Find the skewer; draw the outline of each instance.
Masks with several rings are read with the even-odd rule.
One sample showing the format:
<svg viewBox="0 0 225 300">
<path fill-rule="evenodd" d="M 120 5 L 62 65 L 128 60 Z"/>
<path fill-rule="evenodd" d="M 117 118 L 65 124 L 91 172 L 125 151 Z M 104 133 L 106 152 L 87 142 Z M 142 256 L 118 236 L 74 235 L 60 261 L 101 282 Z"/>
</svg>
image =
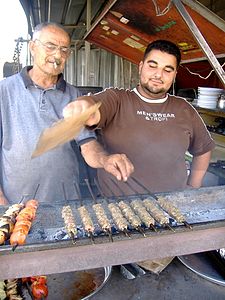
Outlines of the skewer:
<svg viewBox="0 0 225 300">
<path fill-rule="evenodd" d="M 22 196 L 19 202 L 17 203 L 20 204 L 24 201 L 25 197 L 26 196 Z"/>
<path fill-rule="evenodd" d="M 67 201 L 66 197 L 66 193 L 65 186 L 64 182 L 62 182 L 62 187 L 63 191 L 64 201 Z"/>
<path fill-rule="evenodd" d="M 12 246 L 12 250 L 14 253 L 15 250 L 18 246 L 18 244 L 16 244 Z"/>
<path fill-rule="evenodd" d="M 101 207 L 97 208 L 93 207 L 93 211 L 94 210 L 99 224 L 102 228 L 102 230 L 106 232 L 108 234 L 109 238 L 110 241 L 113 242 L 111 228 L 110 223 L 104 210 L 102 207 L 102 205 L 97 203 L 96 198 L 92 190 L 88 179 L 84 179 L 88 187 L 88 189 L 90 193 L 92 198 L 95 202 L 96 206 L 100 205 L 99 206 Z M 102 217 L 102 220 L 108 223 L 108 225 L 105 229 L 102 225 L 102 221 L 101 223 L 100 217 Z M 100 212 L 101 216 L 99 216 L 98 211 L 101 210 Z"/>
<path fill-rule="evenodd" d="M 75 182 L 74 185 L 74 186 L 76 193 L 77 191 L 78 199 L 80 202 L 82 206 L 83 204 L 83 202 L 81 197 L 80 192 Z"/>
<path fill-rule="evenodd" d="M 84 206 L 80 206 L 78 209 L 82 222 L 84 226 L 85 231 L 89 234 L 87 235 L 90 236 L 92 242 L 94 243 L 93 233 L 94 231 L 94 225 L 90 215 L 86 207 Z"/>
<path fill-rule="evenodd" d="M 92 242 L 92 244 L 96 243 L 94 241 L 94 237 L 92 232 L 90 231 L 88 231 L 88 235 L 89 235 Z"/>
<path fill-rule="evenodd" d="M 130 178 L 134 181 L 147 191 L 151 197 L 152 197 L 160 203 L 160 199 L 159 197 L 158 197 L 148 189 L 141 183 L 136 179 L 133 177 Z M 180 222 L 182 223 L 187 227 L 190 229 L 194 229 L 193 228 L 188 222 L 184 220 L 185 221 Z M 170 215 L 175 219 L 176 221 L 176 217 L 175 215 Z M 169 214 L 171 213 L 165 209 L 165 211 Z M 160 205 L 164 210 L 164 207 L 160 204 Z M 178 210 L 177 207 L 176 209 Z M 180 214 L 182 215 L 181 212 Z M 172 207 L 172 204 L 171 205 Z"/>
<path fill-rule="evenodd" d="M 131 236 L 127 229 L 123 229 L 122 231 L 125 235 L 126 236 L 129 238 L 131 238 Z"/>
<path fill-rule="evenodd" d="M 145 237 L 146 237 L 144 230 L 141 226 L 138 225 L 137 228 L 140 233 Z"/>
<path fill-rule="evenodd" d="M 140 199 L 132 200 L 130 204 L 131 206 L 134 210 L 139 216 L 142 221 L 146 227 L 147 227 L 154 230 L 156 233 L 157 231 L 155 227 L 154 228 L 155 221 L 156 220 L 152 217 L 143 204 L 141 198 Z"/>
<path fill-rule="evenodd" d="M 72 241 L 73 244 L 76 244 L 76 241 L 74 233 L 71 231 L 70 230 L 70 234 Z"/>
<path fill-rule="evenodd" d="M 109 239 L 112 243 L 113 242 L 112 231 L 109 229 L 104 230 L 106 231 L 109 237 Z"/>
<path fill-rule="evenodd" d="M 166 223 L 165 226 L 166 227 L 168 227 L 172 232 L 176 232 L 175 231 L 169 224 L 170 223 Z"/>
<path fill-rule="evenodd" d="M 146 236 L 144 232 L 143 228 L 141 228 L 141 224 L 142 222 L 138 215 L 134 212 L 130 205 L 122 201 L 118 204 L 122 212 L 126 218 L 134 228 L 140 232 L 145 238 Z M 125 196 L 123 192 L 120 188 L 114 181 L 115 180 L 111 179 L 114 184 L 115 185 L 116 185 L 122 194 Z"/>
<path fill-rule="evenodd" d="M 98 190 L 101 195 L 107 202 L 108 203 L 109 203 L 108 199 L 105 195 L 101 189 L 99 184 L 97 180 L 95 179 L 97 178 L 94 178 L 94 182 Z M 110 241 L 113 242 L 112 230 L 111 232 L 111 230 L 107 230 L 108 232 Z"/>
<path fill-rule="evenodd" d="M 105 195 L 100 187 L 100 186 L 97 180 L 95 179 L 97 178 L 94 178 L 94 182 L 98 190 L 103 197 L 108 201 L 107 197 Z"/>
<path fill-rule="evenodd" d="M 85 179 L 84 180 L 87 185 L 89 191 L 93 200 L 96 202 L 96 198 L 92 190 L 88 179 L 87 178 Z"/>
<path fill-rule="evenodd" d="M 120 227 L 116 224 L 119 230 L 120 229 L 120 231 L 122 231 L 125 235 L 126 236 L 129 238 L 131 238 L 130 234 L 127 229 L 127 228 L 119 228 Z M 116 207 L 119 211 L 121 215 L 121 217 L 127 224 L 128 226 L 128 222 L 126 218 L 124 218 L 124 217 L 121 210 L 117 205 Z M 106 187 L 111 193 L 113 196 L 114 194 L 106 182 L 104 182 L 104 183 Z M 114 205 L 116 205 L 115 203 Z M 111 213 L 112 215 L 112 212 Z M 113 218 L 113 215 L 112 216 Z M 115 223 L 115 220 L 114 221 Z"/>
<path fill-rule="evenodd" d="M 184 223 L 184 225 L 190 229 L 194 229 L 193 228 L 187 221 L 182 222 Z"/>
<path fill-rule="evenodd" d="M 101 195 L 107 202 L 108 203 L 109 203 L 108 199 L 105 195 L 101 189 L 99 184 L 97 180 L 95 179 L 97 178 L 94 178 L 94 182 L 98 190 Z M 109 229 L 108 233 L 110 241 L 113 242 L 112 231 L 110 230 Z"/>
<path fill-rule="evenodd" d="M 140 197 L 142 197 L 142 195 L 137 192 L 127 181 L 126 183 L 132 191 L 133 192 Z M 157 231 L 157 230 L 154 226 L 154 224 L 150 224 L 150 228 L 154 230 L 156 233 Z M 123 191 L 121 190 L 119 186 L 118 185 L 118 189 L 123 193 Z M 116 185 L 116 184 L 113 179 L 111 179 L 114 184 Z"/>
<path fill-rule="evenodd" d="M 34 199 L 35 199 L 40 186 L 40 184 L 37 184 L 37 187 L 34 193 L 33 198 Z"/>
<path fill-rule="evenodd" d="M 139 185 L 152 197 L 156 200 L 158 200 L 158 197 L 152 192 L 143 185 L 143 184 L 133 177 L 130 178 L 135 182 L 135 183 Z M 126 182 L 127 184 L 129 183 L 127 182 Z"/>
<path fill-rule="evenodd" d="M 76 244 L 76 240 L 75 237 L 77 233 L 77 229 L 75 219 L 73 214 L 72 211 L 71 207 L 69 205 L 67 206 L 63 206 L 61 214 L 62 214 L 62 218 L 64 219 L 65 228 L 69 236 L 72 240 L 73 244 Z"/>
</svg>

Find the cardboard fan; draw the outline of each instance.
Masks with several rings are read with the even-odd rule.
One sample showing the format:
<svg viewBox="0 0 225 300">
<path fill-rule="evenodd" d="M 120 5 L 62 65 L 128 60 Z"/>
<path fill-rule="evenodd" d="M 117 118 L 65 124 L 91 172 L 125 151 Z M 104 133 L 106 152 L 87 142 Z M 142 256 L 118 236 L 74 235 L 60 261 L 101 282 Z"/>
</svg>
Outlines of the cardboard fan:
<svg viewBox="0 0 225 300">
<path fill-rule="evenodd" d="M 91 115 L 97 111 L 101 104 L 100 102 L 95 104 L 79 115 L 73 116 L 66 118 L 62 119 L 55 123 L 50 127 L 45 129 L 40 136 L 38 142 L 34 151 L 32 155 L 32 158 L 39 156 L 44 153 L 74 139 L 78 135 Z"/>
</svg>

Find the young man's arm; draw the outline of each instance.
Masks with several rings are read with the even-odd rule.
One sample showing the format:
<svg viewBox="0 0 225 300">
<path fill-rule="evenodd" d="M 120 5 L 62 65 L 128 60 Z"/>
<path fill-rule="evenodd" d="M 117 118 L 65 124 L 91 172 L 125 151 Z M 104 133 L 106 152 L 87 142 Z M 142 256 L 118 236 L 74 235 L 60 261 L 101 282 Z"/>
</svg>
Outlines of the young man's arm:
<svg viewBox="0 0 225 300">
<path fill-rule="evenodd" d="M 191 168 L 190 173 L 187 184 L 192 187 L 194 188 L 198 188 L 201 187 L 204 176 L 205 175 L 208 168 L 211 156 L 211 151 L 209 151 L 199 156 L 194 156 L 191 164 Z"/>
<path fill-rule="evenodd" d="M 81 145 L 81 153 L 88 165 L 94 168 L 103 168 L 108 172 L 114 176 L 119 180 L 126 181 L 131 174 L 134 170 L 134 166 L 133 165 L 130 161 L 125 154 L 112 154 L 110 155 L 106 152 L 98 141 L 94 140 L 93 140 Z"/>
</svg>

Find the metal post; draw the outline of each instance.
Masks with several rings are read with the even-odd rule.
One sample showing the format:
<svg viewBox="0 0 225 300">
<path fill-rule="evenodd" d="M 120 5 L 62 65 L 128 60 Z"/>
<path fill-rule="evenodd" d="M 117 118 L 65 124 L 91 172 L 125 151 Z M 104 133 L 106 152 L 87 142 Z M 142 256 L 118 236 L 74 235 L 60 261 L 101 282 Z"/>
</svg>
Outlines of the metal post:
<svg viewBox="0 0 225 300">
<path fill-rule="evenodd" d="M 90 85 L 90 79 L 89 81 L 90 75 L 90 43 L 86 41 L 85 42 L 85 84 L 86 86 Z M 88 32 L 91 26 L 91 0 L 87 0 L 86 17 L 86 28 Z"/>
<path fill-rule="evenodd" d="M 175 6 L 189 28 L 192 34 L 193 34 L 202 50 L 205 54 L 208 59 L 209 62 L 225 87 L 225 73 L 222 67 L 219 63 L 211 49 L 204 38 L 196 25 L 180 0 L 172 0 Z"/>
</svg>

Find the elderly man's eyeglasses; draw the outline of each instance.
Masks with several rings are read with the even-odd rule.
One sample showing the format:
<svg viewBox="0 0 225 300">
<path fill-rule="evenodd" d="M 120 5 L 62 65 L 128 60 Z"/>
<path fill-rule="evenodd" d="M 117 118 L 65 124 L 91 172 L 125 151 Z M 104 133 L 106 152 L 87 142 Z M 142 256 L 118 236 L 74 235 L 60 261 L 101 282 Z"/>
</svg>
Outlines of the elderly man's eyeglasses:
<svg viewBox="0 0 225 300">
<path fill-rule="evenodd" d="M 67 56 L 72 53 L 70 52 L 72 51 L 70 47 L 60 46 L 58 46 L 49 42 L 44 43 L 42 42 L 38 39 L 34 40 L 39 42 L 41 46 L 43 46 L 47 53 L 52 54 L 56 52 L 58 50 L 60 50 L 61 54 L 66 57 Z"/>
</svg>

